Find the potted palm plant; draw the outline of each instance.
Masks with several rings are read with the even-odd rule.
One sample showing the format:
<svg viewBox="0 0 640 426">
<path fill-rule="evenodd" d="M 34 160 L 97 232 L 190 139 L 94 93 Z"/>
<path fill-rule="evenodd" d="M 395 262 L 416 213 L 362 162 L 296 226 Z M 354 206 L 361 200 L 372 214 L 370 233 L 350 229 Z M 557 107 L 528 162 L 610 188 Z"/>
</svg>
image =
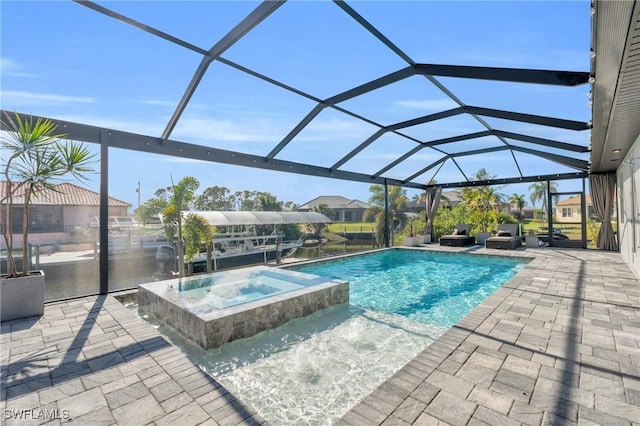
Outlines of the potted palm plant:
<svg viewBox="0 0 640 426">
<path fill-rule="evenodd" d="M 0 122 L 3 133 L 1 140 L 4 180 L 4 191 L 1 196 L 1 203 L 5 209 L 4 220 L 0 220 L 6 251 L 5 259 L 6 273 L 0 275 L 0 322 L 44 314 L 44 271 L 30 271 L 28 254 L 29 206 L 33 198 L 38 196 L 43 190 L 57 191 L 55 184 L 67 181 L 69 177 L 79 180 L 85 180 L 87 174 L 93 171 L 89 166 L 94 156 L 84 145 L 71 142 L 61 143 L 66 134 L 56 134 L 57 125 L 46 119 L 29 117 L 25 118 L 16 113 L 12 114 L 5 112 Z M 14 228 L 19 222 L 14 216 L 14 203 L 22 205 L 22 242 L 19 250 L 21 261 L 18 268 L 14 251 Z"/>
</svg>

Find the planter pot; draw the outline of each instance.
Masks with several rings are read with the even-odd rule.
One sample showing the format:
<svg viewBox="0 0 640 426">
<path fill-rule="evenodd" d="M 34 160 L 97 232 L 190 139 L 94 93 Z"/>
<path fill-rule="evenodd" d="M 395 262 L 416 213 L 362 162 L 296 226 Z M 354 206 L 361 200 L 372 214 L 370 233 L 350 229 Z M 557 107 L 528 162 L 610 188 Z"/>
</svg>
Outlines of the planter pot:
<svg viewBox="0 0 640 426">
<path fill-rule="evenodd" d="M 525 237 L 526 247 L 529 248 L 537 248 L 540 246 L 540 242 L 538 236 L 536 235 L 528 235 Z"/>
<path fill-rule="evenodd" d="M 430 233 L 425 235 L 419 235 L 414 238 L 416 238 L 418 239 L 420 244 L 429 244 L 432 242 Z"/>
<path fill-rule="evenodd" d="M 40 316 L 44 314 L 45 283 L 45 276 L 43 271 L 31 271 L 32 275 L 25 277 L 10 278 L 0 277 L 0 321 L 5 321 L 36 316 Z"/>
<path fill-rule="evenodd" d="M 491 236 L 491 233 L 487 232 L 478 232 L 476 235 L 477 244 L 481 245 L 485 245 L 485 241 Z"/>
<path fill-rule="evenodd" d="M 420 242 L 420 239 L 417 237 L 404 237 L 403 241 L 403 245 L 406 246 L 413 247 L 417 246 Z"/>
</svg>

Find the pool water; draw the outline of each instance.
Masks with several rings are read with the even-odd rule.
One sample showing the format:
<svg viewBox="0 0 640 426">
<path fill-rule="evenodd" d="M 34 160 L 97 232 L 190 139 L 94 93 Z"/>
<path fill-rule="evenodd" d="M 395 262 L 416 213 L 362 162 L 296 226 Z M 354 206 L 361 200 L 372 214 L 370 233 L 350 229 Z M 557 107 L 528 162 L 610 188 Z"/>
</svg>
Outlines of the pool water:
<svg viewBox="0 0 640 426">
<path fill-rule="evenodd" d="M 395 249 L 382 252 L 303 266 L 289 269 L 310 274 L 328 277 L 347 279 L 350 283 L 350 304 L 366 309 L 398 315 L 418 321 L 443 327 L 450 327 L 507 281 L 528 262 L 528 260 L 412 250 Z"/>
<path fill-rule="evenodd" d="M 235 306 L 277 295 L 282 294 L 325 283 L 330 280 L 294 271 L 276 269 L 264 266 L 252 267 L 215 273 L 196 278 L 192 277 L 177 281 L 175 285 L 170 284 L 173 288 L 178 289 L 182 299 L 190 305 L 207 305 L 216 309 L 221 309 Z M 154 287 L 163 287 L 162 283 L 152 283 Z"/>
<path fill-rule="evenodd" d="M 506 258 L 429 252 L 416 250 L 395 249 L 292 268 L 300 272 L 348 280 L 350 284 L 350 305 L 337 305 L 303 318 L 297 318 L 277 328 L 206 351 L 183 338 L 169 328 L 160 326 L 160 331 L 188 354 L 190 358 L 243 401 L 257 410 L 272 425 L 330 425 L 435 340 L 460 319 L 524 267 L 528 261 Z"/>
</svg>

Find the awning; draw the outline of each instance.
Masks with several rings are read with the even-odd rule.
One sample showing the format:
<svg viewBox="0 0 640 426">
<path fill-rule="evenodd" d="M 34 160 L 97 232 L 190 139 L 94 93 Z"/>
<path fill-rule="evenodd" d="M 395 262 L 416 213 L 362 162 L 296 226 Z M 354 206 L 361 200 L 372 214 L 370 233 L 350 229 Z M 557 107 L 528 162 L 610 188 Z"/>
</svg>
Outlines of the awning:
<svg viewBox="0 0 640 426">
<path fill-rule="evenodd" d="M 269 225 L 292 224 L 325 223 L 331 223 L 331 220 L 326 216 L 320 213 L 314 212 L 282 212 L 260 211 L 184 211 L 183 215 L 194 213 L 199 215 L 206 219 L 210 225 L 217 226 L 248 225 Z"/>
</svg>

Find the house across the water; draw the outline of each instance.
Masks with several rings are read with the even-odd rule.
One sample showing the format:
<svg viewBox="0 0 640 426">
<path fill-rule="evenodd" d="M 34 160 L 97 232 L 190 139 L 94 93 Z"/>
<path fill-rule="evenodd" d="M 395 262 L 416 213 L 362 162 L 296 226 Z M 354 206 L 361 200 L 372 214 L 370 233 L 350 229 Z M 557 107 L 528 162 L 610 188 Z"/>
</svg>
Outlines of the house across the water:
<svg viewBox="0 0 640 426">
<path fill-rule="evenodd" d="M 53 244 L 65 241 L 71 238 L 77 227 L 89 227 L 96 224 L 99 216 L 100 193 L 69 183 L 62 183 L 55 186 L 55 191 L 46 189 L 39 192 L 36 198 L 32 196 L 29 211 L 29 242 L 33 244 Z M 13 225 L 14 243 L 18 249 L 22 240 L 18 237 L 22 231 L 23 209 L 23 193 L 18 192 L 13 198 Z M 131 204 L 109 196 L 108 207 L 108 215 L 115 217 L 126 217 Z M 2 223 L 6 225 L 6 207 L 3 202 L 0 206 Z M 0 193 L 4 196 L 7 185 L 6 181 L 0 181 Z M 2 244 L 4 249 L 4 240 Z"/>
<path fill-rule="evenodd" d="M 347 198 L 340 196 L 320 196 L 298 207 L 296 211 L 305 212 L 309 212 L 323 204 L 333 211 L 333 215 L 329 217 L 335 222 L 358 222 L 363 221 L 365 211 L 371 207 L 371 205 L 362 201 L 356 199 L 350 200 Z"/>
</svg>

